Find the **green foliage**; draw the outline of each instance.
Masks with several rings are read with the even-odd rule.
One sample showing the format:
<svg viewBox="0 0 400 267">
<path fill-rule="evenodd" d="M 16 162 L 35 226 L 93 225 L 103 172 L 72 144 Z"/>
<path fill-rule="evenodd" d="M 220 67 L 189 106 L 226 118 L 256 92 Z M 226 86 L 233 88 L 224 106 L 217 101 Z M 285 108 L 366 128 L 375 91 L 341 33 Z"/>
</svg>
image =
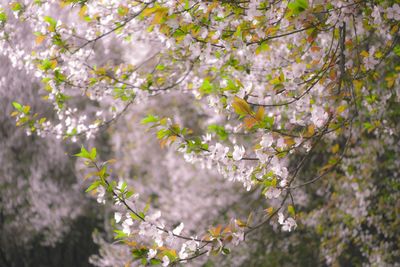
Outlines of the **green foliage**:
<svg viewBox="0 0 400 267">
<path fill-rule="evenodd" d="M 49 24 L 49 28 L 48 28 L 50 32 L 54 32 L 56 31 L 57 21 L 53 18 L 49 16 L 45 16 L 44 19 L 44 21 L 48 23 Z"/>
<path fill-rule="evenodd" d="M 23 107 L 20 103 L 13 101 L 15 102 L 12 102 L 13 107 L 18 110 L 18 111 L 23 112 Z"/>
<path fill-rule="evenodd" d="M 236 96 L 235 96 L 233 101 L 232 106 L 237 114 L 241 116 L 245 116 L 253 113 L 249 105 L 245 100 L 240 98 Z"/>
<path fill-rule="evenodd" d="M 144 217 L 144 214 L 140 215 L 140 217 L 138 216 L 139 214 L 138 215 L 134 213 L 130 213 L 130 215 L 133 220 L 142 221 Z"/>
<path fill-rule="evenodd" d="M 400 45 L 396 45 L 393 50 L 396 55 L 400 57 Z"/>
<path fill-rule="evenodd" d="M 228 137 L 229 135 L 228 133 L 223 126 L 218 125 L 214 124 L 208 126 L 208 131 L 212 133 L 214 133 L 218 136 L 221 141 L 225 141 Z"/>
<path fill-rule="evenodd" d="M 6 24 L 7 19 L 7 15 L 0 7 L 0 25 L 4 24 L 5 22 Z"/>
<path fill-rule="evenodd" d="M 146 259 L 147 257 L 148 252 L 149 250 L 145 248 L 139 248 L 141 249 L 136 249 L 132 250 L 132 255 L 134 259 L 142 259 L 142 258 Z"/>
<path fill-rule="evenodd" d="M 150 114 L 148 115 L 144 118 L 141 121 L 142 124 L 156 123 L 159 122 L 159 118 L 156 116 Z"/>
<path fill-rule="evenodd" d="M 114 234 L 114 239 L 123 239 L 129 236 L 126 234 L 121 230 L 116 229 L 114 230 L 115 236 Z"/>
<path fill-rule="evenodd" d="M 40 69 L 46 72 L 46 71 L 54 69 L 57 65 L 57 61 L 53 60 L 45 59 L 44 58 L 38 66 L 39 68 Z"/>
<path fill-rule="evenodd" d="M 101 186 L 101 181 L 99 180 L 97 180 L 93 182 L 85 191 L 86 192 L 90 192 L 96 189 L 100 186 Z"/>
<path fill-rule="evenodd" d="M 308 8 L 309 4 L 308 5 L 308 0 L 295 0 L 291 2 L 288 5 L 289 10 L 291 10 L 295 16 L 296 15 L 297 15 L 304 11 Z"/>
<path fill-rule="evenodd" d="M 203 83 L 202 84 L 199 89 L 200 93 L 205 94 L 211 94 L 214 90 L 214 85 L 211 83 L 210 83 L 209 79 L 204 79 Z"/>
<path fill-rule="evenodd" d="M 23 11 L 24 7 L 22 3 L 15 1 L 10 3 L 11 10 L 15 12 L 19 12 Z"/>
<path fill-rule="evenodd" d="M 96 148 L 92 148 L 90 151 L 86 150 L 84 146 L 82 146 L 80 152 L 74 155 L 74 156 L 82 158 L 92 160 L 90 161 L 95 161 L 97 153 Z"/>
</svg>

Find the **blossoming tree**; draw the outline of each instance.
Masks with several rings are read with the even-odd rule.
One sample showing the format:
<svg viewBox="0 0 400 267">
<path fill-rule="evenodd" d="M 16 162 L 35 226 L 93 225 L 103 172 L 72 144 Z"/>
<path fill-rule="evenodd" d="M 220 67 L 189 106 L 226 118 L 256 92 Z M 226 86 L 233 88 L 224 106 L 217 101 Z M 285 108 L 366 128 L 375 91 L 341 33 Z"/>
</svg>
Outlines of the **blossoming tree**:
<svg viewBox="0 0 400 267">
<path fill-rule="evenodd" d="M 253 234 L 272 224 L 284 232 L 293 232 L 302 223 L 315 226 L 325 238 L 326 262 L 331 265 L 349 243 L 365 242 L 366 248 L 360 249 L 370 264 L 393 263 L 399 256 L 396 212 L 392 210 L 386 219 L 396 233 L 381 225 L 381 207 L 398 204 L 398 172 L 393 170 L 398 166 L 399 140 L 398 136 L 400 47 L 399 40 L 400 5 L 394 1 L 311 1 L 303 0 L 281 1 L 155 1 L 36 0 L 32 1 L 12 1 L 2 7 L 0 15 L 1 31 L 0 50 L 15 67 L 35 76 L 42 84 L 41 96 L 53 106 L 51 115 L 36 113 L 28 103 L 13 102 L 15 121 L 30 134 L 36 134 L 45 138 L 49 136 L 80 143 L 95 136 L 133 110 L 141 109 L 141 126 L 132 127 L 129 131 L 142 131 L 145 124 L 162 147 L 168 147 L 205 174 L 216 171 L 227 183 L 242 184 L 242 189 L 262 196 L 263 200 L 247 210 L 248 216 L 234 215 L 223 223 L 186 231 L 184 220 L 176 225 L 168 224 L 159 210 L 141 197 L 140 186 L 123 180 L 130 173 L 122 174 L 115 168 L 123 158 L 104 160 L 96 148 L 83 148 L 76 154 L 87 167 L 88 192 L 94 192 L 99 203 L 115 204 L 114 223 L 116 236 L 131 255 L 126 264 L 160 264 L 164 266 L 190 261 L 211 254 L 229 254 L 232 247 L 251 239 Z M 169 100 L 172 94 L 185 105 L 181 109 L 187 112 L 186 117 L 170 112 L 176 104 L 170 103 L 161 109 L 148 105 Z M 31 44 L 23 47 L 17 43 L 20 25 L 25 25 L 35 37 Z M 303 209 L 301 197 L 305 194 L 311 197 L 315 194 L 324 201 Z M 349 241 L 336 248 L 332 237 L 341 229 Z M 373 213 L 369 200 L 373 196 L 381 196 L 378 211 Z M 374 232 L 384 235 L 386 241 L 377 244 L 371 239 Z M 385 163 L 379 167 L 388 174 L 376 174 L 371 164 Z M 325 218 L 323 213 L 334 209 L 331 204 L 338 206 L 334 216 Z M 377 183 L 379 175 L 385 176 L 381 184 Z M 350 231 L 363 233 L 352 235 Z"/>
</svg>

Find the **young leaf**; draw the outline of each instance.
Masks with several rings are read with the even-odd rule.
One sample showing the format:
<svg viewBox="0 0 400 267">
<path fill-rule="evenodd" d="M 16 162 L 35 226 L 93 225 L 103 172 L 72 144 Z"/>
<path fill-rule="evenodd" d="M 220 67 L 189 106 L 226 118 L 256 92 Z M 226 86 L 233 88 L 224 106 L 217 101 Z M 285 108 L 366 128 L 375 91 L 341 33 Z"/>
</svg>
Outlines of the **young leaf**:
<svg viewBox="0 0 400 267">
<path fill-rule="evenodd" d="M 84 146 L 82 145 L 80 153 L 75 154 L 74 156 L 83 158 L 90 159 L 90 153 L 86 150 Z"/>
<path fill-rule="evenodd" d="M 252 113 L 252 111 L 248 103 L 244 100 L 236 96 L 235 96 L 233 101 L 232 106 L 237 114 L 241 116 L 244 116 Z"/>
<path fill-rule="evenodd" d="M 13 101 L 15 102 L 12 102 L 13 107 L 19 111 L 22 112 L 23 107 L 20 103 Z"/>
<path fill-rule="evenodd" d="M 153 115 L 150 114 L 148 115 L 144 118 L 141 120 L 141 124 L 144 124 L 155 123 L 159 121 L 159 118 Z"/>
<path fill-rule="evenodd" d="M 250 130 L 258 123 L 256 119 L 252 117 L 246 117 L 243 122 L 244 122 L 244 124 L 246 128 L 246 129 Z"/>
<path fill-rule="evenodd" d="M 85 192 L 89 192 L 94 190 L 98 188 L 100 184 L 100 181 L 96 180 L 98 181 L 93 182 L 85 191 Z"/>
<path fill-rule="evenodd" d="M 262 121 L 264 117 L 265 110 L 264 107 L 259 107 L 255 116 L 255 117 L 258 121 Z"/>
<path fill-rule="evenodd" d="M 89 155 L 90 159 L 94 161 L 96 160 L 96 157 L 97 153 L 96 148 L 92 148 Z"/>
<path fill-rule="evenodd" d="M 131 218 L 134 220 L 141 221 L 143 217 L 139 217 L 138 215 L 134 213 L 130 213 Z"/>
<path fill-rule="evenodd" d="M 304 11 L 308 8 L 308 0 L 295 0 L 291 2 L 288 5 L 289 10 L 291 10 L 295 16 L 296 15 L 297 15 Z"/>
<path fill-rule="evenodd" d="M 291 205 L 288 206 L 288 211 L 291 216 L 294 217 L 295 217 L 295 210 L 293 206 Z"/>
</svg>

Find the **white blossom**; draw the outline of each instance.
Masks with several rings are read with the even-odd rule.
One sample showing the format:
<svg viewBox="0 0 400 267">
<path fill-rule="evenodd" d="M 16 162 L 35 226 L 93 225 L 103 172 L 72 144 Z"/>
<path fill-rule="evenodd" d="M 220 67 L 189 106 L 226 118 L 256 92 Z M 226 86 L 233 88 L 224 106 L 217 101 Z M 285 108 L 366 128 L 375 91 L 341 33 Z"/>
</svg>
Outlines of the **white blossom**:
<svg viewBox="0 0 400 267">
<path fill-rule="evenodd" d="M 328 114 L 329 113 L 325 112 L 324 108 L 323 108 L 319 106 L 314 106 L 312 110 L 311 116 L 311 120 L 315 125 L 315 126 L 319 128 L 323 127 L 328 118 Z"/>
<path fill-rule="evenodd" d="M 114 214 L 114 218 L 117 224 L 118 223 L 121 221 L 122 215 L 120 212 L 115 212 Z"/>
<path fill-rule="evenodd" d="M 149 249 L 147 256 L 148 261 L 149 260 L 153 258 L 157 255 L 157 250 L 155 249 Z"/>
<path fill-rule="evenodd" d="M 162 266 L 165 267 L 169 265 L 170 263 L 170 258 L 169 260 L 168 256 L 163 256 L 162 261 Z"/>
<path fill-rule="evenodd" d="M 281 190 L 277 188 L 273 187 L 269 187 L 265 194 L 266 198 L 271 199 L 279 197 L 281 193 Z"/>
<path fill-rule="evenodd" d="M 243 157 L 245 153 L 245 148 L 242 146 L 240 147 L 236 145 L 235 144 L 234 149 L 232 156 L 235 161 L 241 160 Z"/>
<path fill-rule="evenodd" d="M 105 194 L 106 192 L 104 187 L 100 186 L 96 189 L 97 191 L 97 202 L 103 204 L 105 204 Z"/>
<path fill-rule="evenodd" d="M 278 221 L 282 226 L 282 230 L 290 232 L 294 230 L 297 226 L 296 222 L 293 218 L 289 217 L 286 220 L 282 212 L 279 212 L 278 215 Z"/>
<path fill-rule="evenodd" d="M 273 143 L 274 139 L 272 135 L 273 134 L 267 133 L 263 135 L 260 144 L 263 148 L 267 148 L 271 147 L 271 146 Z"/>
<path fill-rule="evenodd" d="M 180 235 L 180 234 L 182 231 L 184 227 L 184 225 L 185 224 L 181 223 L 172 231 L 174 235 Z"/>
</svg>

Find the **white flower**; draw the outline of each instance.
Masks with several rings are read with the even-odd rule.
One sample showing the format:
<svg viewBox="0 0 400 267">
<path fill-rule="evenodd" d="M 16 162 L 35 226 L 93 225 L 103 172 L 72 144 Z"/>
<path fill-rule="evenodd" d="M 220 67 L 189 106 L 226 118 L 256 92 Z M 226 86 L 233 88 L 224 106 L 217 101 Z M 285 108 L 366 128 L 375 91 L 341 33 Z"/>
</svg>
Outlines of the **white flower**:
<svg viewBox="0 0 400 267">
<path fill-rule="evenodd" d="M 196 252 L 198 245 L 199 247 L 199 242 L 193 241 L 195 240 L 191 240 L 186 242 L 187 246 L 187 247 L 189 250 L 194 252 L 195 250 Z"/>
<path fill-rule="evenodd" d="M 103 204 L 105 204 L 105 191 L 104 187 L 100 186 L 96 189 L 98 194 L 97 197 L 97 202 Z"/>
<path fill-rule="evenodd" d="M 205 28 L 204 27 L 201 31 L 200 36 L 202 39 L 206 39 L 208 35 L 208 30 Z"/>
<path fill-rule="evenodd" d="M 122 191 L 122 188 L 127 185 L 125 184 L 124 186 L 124 182 L 121 180 L 120 179 L 116 188 L 118 189 L 116 190 Z"/>
<path fill-rule="evenodd" d="M 157 255 L 157 250 L 153 249 L 150 249 L 148 253 L 147 258 L 149 260 L 153 258 Z"/>
<path fill-rule="evenodd" d="M 211 158 L 215 160 L 220 160 L 224 159 L 226 155 L 229 151 L 229 147 L 226 147 L 219 143 L 215 143 L 217 144 L 211 149 Z"/>
<path fill-rule="evenodd" d="M 277 141 L 277 142 L 276 146 L 281 149 L 284 149 L 286 146 L 285 139 L 283 138 L 279 138 Z"/>
<path fill-rule="evenodd" d="M 292 73 L 294 78 L 300 77 L 304 72 L 306 69 L 306 65 L 303 63 L 296 63 L 292 65 Z"/>
<path fill-rule="evenodd" d="M 175 238 L 170 231 L 169 234 L 165 241 L 167 245 L 168 246 L 172 247 L 174 243 L 175 239 Z"/>
<path fill-rule="evenodd" d="M 375 6 L 372 13 L 371 14 L 371 15 L 374 19 L 374 23 L 376 24 L 380 24 L 382 22 L 380 12 L 380 10 L 378 6 Z"/>
<path fill-rule="evenodd" d="M 271 187 L 266 191 L 265 195 L 267 199 L 270 199 L 279 197 L 281 193 L 281 190 L 274 187 Z"/>
<path fill-rule="evenodd" d="M 282 227 L 283 232 L 284 231 L 288 231 L 291 232 L 293 230 L 297 227 L 296 221 L 292 218 L 290 217 L 286 219 Z"/>
<path fill-rule="evenodd" d="M 319 106 L 315 106 L 312 111 L 311 114 L 311 120 L 315 125 L 315 126 L 319 128 L 323 127 L 325 123 L 328 118 L 328 114 L 323 108 Z"/>
<path fill-rule="evenodd" d="M 181 223 L 172 231 L 174 235 L 180 235 L 180 234 L 182 231 L 184 227 L 184 225 L 185 224 Z"/>
<path fill-rule="evenodd" d="M 279 212 L 278 215 L 278 220 L 279 224 L 283 224 L 284 220 L 284 216 L 282 212 Z"/>
<path fill-rule="evenodd" d="M 130 226 L 134 225 L 133 224 L 133 220 L 130 218 L 126 219 L 122 224 L 123 230 L 122 230 L 125 234 L 129 235 L 131 233 Z"/>
<path fill-rule="evenodd" d="M 237 246 L 240 242 L 244 240 L 244 232 L 243 230 L 239 230 L 239 231 L 232 234 L 233 238 L 232 241 L 233 245 Z"/>
<path fill-rule="evenodd" d="M 164 243 L 164 241 L 161 235 L 160 234 L 156 234 L 154 238 L 154 240 L 156 243 L 158 247 L 162 247 Z"/>
<path fill-rule="evenodd" d="M 386 10 L 388 20 L 389 19 L 400 20 L 400 6 L 398 4 L 394 4 L 392 7 L 388 7 Z"/>
<path fill-rule="evenodd" d="M 164 256 L 162 259 L 162 266 L 164 266 L 164 267 L 169 265 L 170 261 L 168 257 L 169 256 Z"/>
<path fill-rule="evenodd" d="M 146 221 L 153 222 L 154 222 L 161 217 L 161 211 L 155 211 L 157 212 L 152 213 L 154 214 L 148 215 L 145 217 Z"/>
<path fill-rule="evenodd" d="M 375 68 L 375 67 L 379 62 L 379 60 L 375 59 L 373 55 L 373 52 L 371 52 L 369 56 L 364 58 L 363 61 L 364 64 L 366 69 L 369 70 L 371 70 Z"/>
<path fill-rule="evenodd" d="M 278 214 L 278 223 L 282 225 L 282 229 L 283 231 L 287 231 L 291 232 L 293 230 L 297 227 L 296 221 L 293 218 L 289 217 L 285 220 L 284 216 L 280 211 Z"/>
<path fill-rule="evenodd" d="M 273 172 L 275 174 L 281 178 L 284 179 L 286 179 L 288 175 L 288 171 L 286 167 L 282 166 L 282 161 L 276 156 L 274 156 L 271 161 L 271 169 Z"/>
<path fill-rule="evenodd" d="M 285 187 L 287 185 L 288 181 L 285 179 L 287 176 L 281 180 L 279 184 L 281 187 Z M 287 170 L 285 167 L 286 171 L 287 171 Z"/>
<path fill-rule="evenodd" d="M 115 212 L 114 217 L 114 218 L 117 224 L 118 223 L 121 221 L 122 215 L 120 212 Z"/>
<path fill-rule="evenodd" d="M 262 135 L 262 141 L 261 139 L 260 145 L 264 148 L 268 148 L 272 145 L 274 140 L 272 135 L 269 133 Z"/>
<path fill-rule="evenodd" d="M 236 145 L 235 144 L 233 153 L 232 155 L 233 159 L 237 161 L 242 159 L 245 153 L 245 148 L 242 146 L 240 147 Z"/>
<path fill-rule="evenodd" d="M 182 245 L 181 249 L 179 253 L 179 258 L 182 259 L 186 259 L 188 257 L 188 253 L 186 251 L 187 244 L 185 243 L 183 244 Z"/>
<path fill-rule="evenodd" d="M 267 161 L 268 155 L 263 152 L 262 149 L 259 149 L 255 151 L 257 158 L 259 159 L 261 163 L 265 163 Z"/>
</svg>

